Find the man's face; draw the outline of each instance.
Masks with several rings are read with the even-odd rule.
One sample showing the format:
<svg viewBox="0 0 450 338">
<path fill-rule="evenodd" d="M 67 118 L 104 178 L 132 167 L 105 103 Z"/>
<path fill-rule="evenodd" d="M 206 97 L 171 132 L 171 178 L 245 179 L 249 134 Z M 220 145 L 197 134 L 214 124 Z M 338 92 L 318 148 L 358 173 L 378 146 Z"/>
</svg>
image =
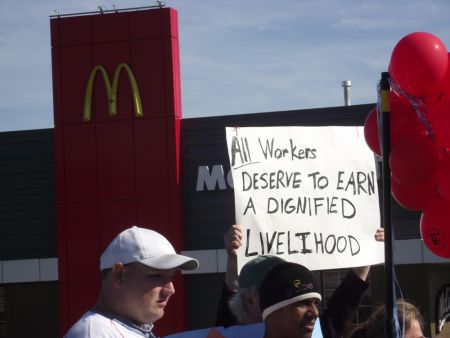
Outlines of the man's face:
<svg viewBox="0 0 450 338">
<path fill-rule="evenodd" d="M 314 297 L 310 299 L 304 300 L 292 304 L 277 310 L 268 316 L 267 321 L 271 320 L 271 325 L 273 325 L 279 333 L 278 337 L 289 338 L 307 338 L 311 337 L 314 328 L 315 322 L 319 314 L 320 301 Z"/>
<path fill-rule="evenodd" d="M 419 323 L 417 320 L 413 320 L 411 326 L 405 333 L 405 338 L 424 338 L 424 336 Z"/>
<path fill-rule="evenodd" d="M 127 317 L 139 324 L 153 323 L 164 316 L 164 309 L 167 304 L 169 299 L 175 292 L 172 280 L 176 270 L 175 269 L 165 270 L 158 270 L 151 268 L 139 263 L 133 263 L 125 267 L 123 277 L 124 298 L 125 302 L 124 307 L 127 313 Z"/>
</svg>

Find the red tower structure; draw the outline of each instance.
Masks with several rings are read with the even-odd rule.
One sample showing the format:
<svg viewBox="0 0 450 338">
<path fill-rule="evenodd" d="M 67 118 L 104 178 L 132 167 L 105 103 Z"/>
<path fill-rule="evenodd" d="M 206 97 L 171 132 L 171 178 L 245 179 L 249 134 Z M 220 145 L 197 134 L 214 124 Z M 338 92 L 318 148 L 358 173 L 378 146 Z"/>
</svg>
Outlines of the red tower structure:
<svg viewBox="0 0 450 338">
<path fill-rule="evenodd" d="M 109 242 L 122 230 L 134 224 L 154 229 L 167 237 L 178 250 L 182 249 L 184 239 L 180 163 L 180 138 L 181 104 L 177 12 L 169 7 L 152 9 L 57 17 L 51 19 L 51 30 L 56 157 L 57 214 L 59 277 L 60 330 L 63 334 L 96 300 L 100 286 L 99 257 Z M 179 275 L 174 282 L 177 292 L 166 309 L 165 317 L 157 322 L 157 335 L 186 330 L 186 308 L 183 278 Z"/>
</svg>

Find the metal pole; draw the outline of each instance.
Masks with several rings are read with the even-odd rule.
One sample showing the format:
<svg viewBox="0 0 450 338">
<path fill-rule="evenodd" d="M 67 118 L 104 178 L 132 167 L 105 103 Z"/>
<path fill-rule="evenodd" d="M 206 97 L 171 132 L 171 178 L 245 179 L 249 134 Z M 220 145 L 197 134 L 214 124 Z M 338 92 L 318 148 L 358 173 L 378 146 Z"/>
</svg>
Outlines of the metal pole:
<svg viewBox="0 0 450 338">
<path fill-rule="evenodd" d="M 346 81 L 342 81 L 342 86 L 344 89 L 344 102 L 345 106 L 350 106 L 351 104 L 351 98 L 350 94 L 351 82 L 350 80 L 344 80 Z"/>
<path fill-rule="evenodd" d="M 395 299 L 394 278 L 393 251 L 393 231 L 391 221 L 391 173 L 389 164 L 390 146 L 390 115 L 389 94 L 390 88 L 388 72 L 382 72 L 380 87 L 381 109 L 382 133 L 382 173 L 383 191 L 382 202 L 383 206 L 382 219 L 382 223 L 385 230 L 385 289 L 386 311 L 386 316 L 385 329 L 386 337 L 392 338 L 396 337 L 396 327 L 394 319 L 398 315 L 393 313 L 397 306 L 394 306 Z"/>
</svg>

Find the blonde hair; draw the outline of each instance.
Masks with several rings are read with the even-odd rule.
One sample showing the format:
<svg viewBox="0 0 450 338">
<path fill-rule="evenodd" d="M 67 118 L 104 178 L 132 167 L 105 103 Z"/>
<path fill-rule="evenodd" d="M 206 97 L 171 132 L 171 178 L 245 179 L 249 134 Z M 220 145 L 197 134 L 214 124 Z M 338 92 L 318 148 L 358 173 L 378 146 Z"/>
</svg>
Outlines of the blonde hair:
<svg viewBox="0 0 450 338">
<path fill-rule="evenodd" d="M 374 310 L 366 321 L 358 325 L 358 327 L 352 331 L 349 337 L 352 338 L 385 338 L 385 304 L 379 304 Z M 403 324 L 405 333 L 413 324 L 415 320 L 419 323 L 420 329 L 424 331 L 424 319 L 417 307 L 410 303 L 401 299 L 397 300 L 398 318 L 400 326 L 400 330 L 403 330 Z"/>
</svg>

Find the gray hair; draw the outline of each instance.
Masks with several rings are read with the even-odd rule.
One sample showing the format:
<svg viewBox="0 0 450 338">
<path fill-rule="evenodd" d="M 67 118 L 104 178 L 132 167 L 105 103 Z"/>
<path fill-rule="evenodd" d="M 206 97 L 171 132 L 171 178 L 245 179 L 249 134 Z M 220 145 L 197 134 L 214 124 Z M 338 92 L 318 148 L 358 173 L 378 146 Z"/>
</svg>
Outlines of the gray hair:
<svg viewBox="0 0 450 338">
<path fill-rule="evenodd" d="M 251 286 L 253 287 L 239 289 L 232 297 L 228 302 L 230 309 L 232 313 L 237 319 L 240 324 L 245 323 L 248 315 L 248 310 L 245 304 L 244 299 L 245 294 L 249 293 L 253 296 L 258 296 L 258 288 L 255 286 Z"/>
</svg>

